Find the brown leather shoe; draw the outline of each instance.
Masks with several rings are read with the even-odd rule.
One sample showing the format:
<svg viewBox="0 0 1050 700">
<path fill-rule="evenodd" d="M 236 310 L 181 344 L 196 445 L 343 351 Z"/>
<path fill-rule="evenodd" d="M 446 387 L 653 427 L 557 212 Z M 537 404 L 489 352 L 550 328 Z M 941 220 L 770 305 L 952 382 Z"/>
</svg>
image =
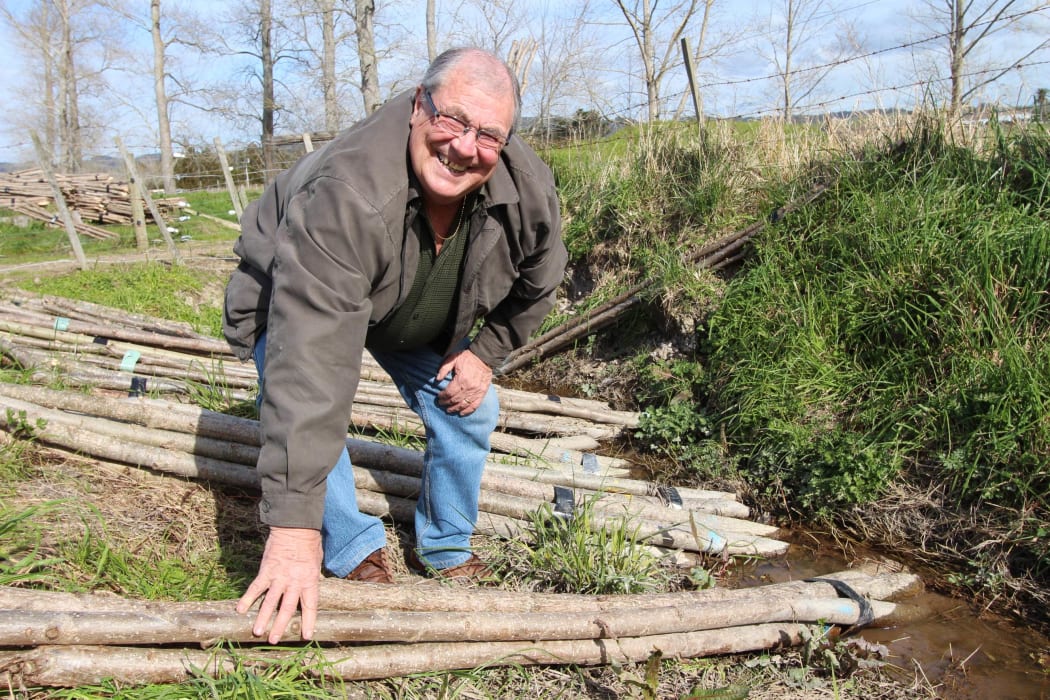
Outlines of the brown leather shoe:
<svg viewBox="0 0 1050 700">
<path fill-rule="evenodd" d="M 392 571 L 386 559 L 385 550 L 380 548 L 368 556 L 352 571 L 344 578 L 348 580 L 372 583 L 391 584 L 395 583 Z"/>
<path fill-rule="evenodd" d="M 458 565 L 441 569 L 436 569 L 420 559 L 414 549 L 409 549 L 406 558 L 407 565 L 417 573 L 428 575 L 438 579 L 455 581 L 461 583 L 496 583 L 497 579 L 494 573 L 488 565 L 473 552 L 467 561 Z"/>
</svg>

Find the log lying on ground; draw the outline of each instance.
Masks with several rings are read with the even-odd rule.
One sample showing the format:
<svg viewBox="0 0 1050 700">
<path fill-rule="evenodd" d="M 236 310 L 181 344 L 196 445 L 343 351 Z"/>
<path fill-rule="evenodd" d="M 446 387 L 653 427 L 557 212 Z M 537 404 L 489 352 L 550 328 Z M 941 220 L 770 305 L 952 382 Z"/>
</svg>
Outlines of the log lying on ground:
<svg viewBox="0 0 1050 700">
<path fill-rule="evenodd" d="M 261 441 L 258 421 L 210 411 L 196 406 L 142 398 L 122 400 L 31 386 L 0 383 L 0 396 L 23 402 L 18 409 L 51 408 L 88 418 L 109 419 L 96 424 L 97 429 L 116 436 L 133 435 L 138 439 L 156 445 L 182 444 L 185 451 L 253 466 L 256 460 L 256 452 L 236 449 L 236 445 L 255 447 Z M 417 451 L 349 438 L 346 444 L 354 462 L 385 470 L 416 476 L 421 475 L 422 455 Z M 574 478 L 559 471 L 547 480 L 534 478 L 536 472 L 492 462 L 487 469 L 486 480 L 505 493 L 535 497 L 551 493 L 543 484 L 569 485 Z M 609 480 L 609 488 L 604 488 L 603 477 L 597 477 L 590 486 L 580 483 L 583 498 L 601 492 L 606 499 L 621 496 L 624 503 L 645 507 L 661 505 L 661 501 L 649 493 L 655 485 L 629 479 Z M 714 513 L 692 505 L 721 501 L 740 505 L 732 493 L 681 489 L 682 509 Z M 149 432 L 128 433 L 120 426 L 124 422 L 159 430 L 157 439 L 147 440 Z M 169 431 L 183 433 L 192 438 L 192 442 L 168 435 Z M 75 421 L 74 416 L 54 414 L 55 420 Z M 768 527 L 763 534 L 771 533 L 776 529 Z M 233 459 L 230 454 L 240 454 L 241 458 Z"/>
<path fill-rule="evenodd" d="M 847 599 L 773 600 L 767 597 L 751 597 L 739 603 L 725 602 L 702 606 L 688 605 L 659 608 L 625 608 L 598 613 L 562 611 L 555 613 L 477 611 L 467 616 L 457 612 L 365 611 L 318 612 L 314 640 L 320 642 L 394 642 L 407 643 L 473 641 L 545 641 L 575 639 L 612 639 L 725 628 L 772 622 L 819 622 L 850 626 L 862 619 L 859 603 Z M 123 646 L 167 644 L 213 645 L 223 640 L 244 643 L 258 642 L 251 629 L 254 616 L 236 614 L 232 600 L 226 612 L 189 610 L 145 613 L 0 610 L 0 647 L 96 644 Z M 875 619 L 888 619 L 898 608 L 893 602 L 875 601 L 870 603 Z M 293 643 L 299 639 L 301 621 L 295 620 L 283 641 Z"/>
<path fill-rule="evenodd" d="M 592 664 L 641 662 L 655 652 L 676 659 L 749 651 L 800 643 L 807 622 L 853 625 L 859 622 L 889 624 L 905 605 L 871 597 L 876 594 L 897 600 L 917 592 L 922 582 L 908 574 L 865 575 L 854 571 L 823 577 L 847 583 L 857 600 L 841 598 L 839 590 L 823 580 L 811 582 L 798 581 L 749 589 L 630 595 L 588 596 L 447 588 L 435 583 L 378 585 L 327 579 L 323 583 L 316 638 L 333 642 L 351 642 L 355 645 L 317 650 L 327 676 L 350 680 L 400 676 L 411 673 L 505 664 Z M 267 664 L 290 659 L 293 652 L 218 648 L 211 651 L 133 646 L 140 645 L 215 644 L 221 640 L 260 642 L 249 635 L 254 613 L 236 615 L 233 600 L 198 603 L 166 603 L 123 599 L 113 595 L 81 595 L 0 588 L 0 645 L 13 650 L 0 652 L 0 667 L 26 686 L 76 686 L 111 679 L 121 683 L 180 682 L 195 672 L 215 676 L 232 667 L 234 653 L 239 664 Z M 304 673 L 319 673 L 320 667 L 304 667 Z M 857 601 L 868 600 L 864 612 Z"/>
<path fill-rule="evenodd" d="M 136 349 L 145 355 L 153 348 L 171 350 L 191 355 L 197 361 L 203 356 L 222 364 L 224 371 L 249 380 L 252 387 L 257 383 L 253 364 L 237 361 L 226 342 L 198 334 L 185 324 L 129 313 L 85 302 L 74 302 L 56 297 L 43 296 L 37 297 L 20 293 L 11 298 L 8 303 L 0 303 L 0 323 L 11 323 L 8 332 L 55 341 L 61 340 L 72 348 L 85 346 L 99 339 L 126 342 L 134 345 L 121 349 Z M 612 410 L 606 403 L 594 400 L 544 395 L 502 388 L 497 385 L 502 407 L 509 411 L 543 414 L 578 419 L 585 422 L 630 428 L 638 426 L 638 412 Z M 392 384 L 388 375 L 369 354 L 364 353 L 362 378 L 384 385 Z M 175 341 L 165 341 L 166 336 L 175 337 Z"/>
<path fill-rule="evenodd" d="M 80 173 L 76 174 L 56 173 L 55 178 L 68 208 L 83 219 L 102 224 L 128 224 L 132 223 L 131 186 L 125 181 L 120 181 L 105 173 Z M 35 217 L 47 222 L 53 215 L 43 207 L 54 203 L 54 193 L 49 186 L 42 171 L 37 168 L 10 173 L 0 173 L 0 189 L 3 193 L 0 205 L 17 211 L 30 210 Z M 161 209 L 172 211 L 186 203 L 180 198 L 154 200 Z M 106 234 L 101 237 L 112 238 L 120 237 L 117 232 L 98 229 Z M 151 215 L 147 207 L 146 216 Z"/>
<path fill-rule="evenodd" d="M 152 362 L 135 348 L 111 343 L 106 346 L 88 343 L 63 356 L 28 346 L 12 344 L 10 336 L 3 335 L 0 341 L 5 353 L 24 367 L 37 369 L 40 382 L 46 382 L 50 372 L 60 371 L 68 384 L 120 391 L 175 393 L 182 396 L 192 395 L 194 389 L 219 381 L 228 397 L 241 401 L 253 400 L 256 380 L 254 375 L 238 377 L 219 364 L 198 357 L 182 365 L 161 357 Z M 423 435 L 423 428 L 417 417 L 406 410 L 393 387 L 382 387 L 363 380 L 356 398 L 352 419 L 354 426 L 366 429 L 397 429 L 408 434 Z M 615 438 L 615 431 L 575 419 L 525 414 L 510 410 L 501 410 L 500 424 L 503 428 L 541 434 L 555 434 L 585 448 L 596 448 L 599 442 L 581 433 Z M 570 445 L 551 444 L 549 439 L 497 432 L 491 436 L 494 451 L 527 459 L 539 458 L 542 462 L 558 458 L 579 465 L 585 453 Z M 621 476 L 630 473 L 625 460 L 607 457 L 594 457 L 602 473 Z M 131 371 L 123 369 L 130 353 L 136 353 L 131 359 Z M 12 324 L 0 322 L 0 332 Z M 57 333 L 41 329 L 41 333 Z"/>
<path fill-rule="evenodd" d="M 142 398 L 122 400 L 31 386 L 0 383 L 0 396 L 34 405 L 19 405 L 18 411 L 36 407 L 58 409 L 70 413 L 111 420 L 95 428 L 116 436 L 123 434 L 119 423 L 129 423 L 163 431 L 186 433 L 193 438 L 192 448 L 184 450 L 227 461 L 235 461 L 250 466 L 255 464 L 255 452 L 240 450 L 230 443 L 255 447 L 260 439 L 258 421 L 210 411 L 196 406 Z M 580 499 L 588 499 L 600 493 L 607 502 L 620 501 L 642 509 L 650 507 L 668 508 L 667 504 L 655 495 L 656 485 L 638 480 L 578 475 L 570 471 L 530 469 L 489 461 L 483 484 L 502 492 L 548 500 L 553 485 L 577 487 Z M 419 477 L 422 469 L 422 454 L 418 451 L 352 438 L 347 440 L 347 448 L 355 464 Z M 677 488 L 682 510 L 741 518 L 748 517 L 748 509 L 730 493 Z M 151 441 L 155 445 L 177 443 L 181 438 L 160 433 L 161 437 Z M 767 528 L 755 533 L 769 535 L 775 533 L 775 528 Z M 56 420 L 73 421 L 71 416 L 55 415 Z M 665 516 L 675 519 L 683 516 L 680 511 Z M 134 439 L 144 440 L 148 433 L 139 432 Z M 242 454 L 239 459 L 231 459 L 230 453 Z M 213 439 L 223 443 L 213 447 Z"/>
<path fill-rule="evenodd" d="M 504 642 L 475 642 L 385 645 L 317 650 L 310 653 L 316 663 L 302 667 L 303 674 L 347 680 L 381 679 L 427 672 L 509 665 L 581 665 L 624 664 L 644 661 L 658 651 L 669 658 L 693 658 L 789 646 L 800 644 L 807 625 L 789 623 L 630 639 L 557 641 L 540 643 Z M 263 668 L 302 657 L 294 652 L 228 651 L 220 648 L 213 651 L 97 646 L 50 646 L 18 651 L 0 651 L 0 668 L 6 671 L 13 683 L 29 687 L 72 687 L 97 684 L 107 679 L 122 685 L 180 683 L 201 675 L 216 677 L 242 666 Z"/>
<path fill-rule="evenodd" d="M 10 430 L 43 423 L 34 429 L 36 439 L 71 451 L 150 468 L 189 478 L 201 478 L 245 488 L 258 488 L 258 476 L 253 468 L 259 449 L 254 445 L 191 433 L 140 427 L 143 419 L 157 412 L 130 413 L 117 401 L 96 400 L 93 405 L 81 398 L 61 399 L 62 393 L 30 387 L 0 386 L 0 407 L 6 409 L 0 424 Z M 776 556 L 786 552 L 788 544 L 766 536 L 776 533 L 776 529 L 747 521 L 660 507 L 652 503 L 635 504 L 610 493 L 587 498 L 592 511 L 588 519 L 591 527 L 609 529 L 624 527 L 634 540 L 669 548 L 701 552 Z M 386 497 L 378 506 L 362 501 L 362 510 L 403 520 L 411 519 L 411 503 L 418 496 L 421 467 L 420 453 L 408 453 L 412 463 L 399 466 L 396 474 L 384 469 L 369 470 L 356 454 L 355 478 L 359 491 L 372 491 Z M 500 520 L 500 528 L 517 534 L 534 511 L 555 500 L 556 492 L 541 485 L 498 474 L 484 478 L 480 504 L 484 512 L 512 520 L 510 526 Z M 10 394 L 45 398 L 50 403 L 96 412 L 106 407 L 136 424 L 43 407 L 32 402 L 14 398 Z M 239 431 L 232 433 L 248 439 L 258 435 L 256 431 Z M 393 511 L 390 497 L 406 500 Z"/>
<path fill-rule="evenodd" d="M 790 581 L 740 589 L 717 588 L 669 593 L 607 594 L 586 595 L 447 586 L 433 580 L 388 585 L 346 581 L 338 578 L 325 578 L 320 581 L 320 608 L 329 611 L 387 610 L 425 612 L 540 612 L 547 613 L 578 612 L 599 613 L 624 609 L 661 608 L 685 605 L 700 606 L 732 601 L 742 604 L 751 599 L 772 597 L 783 600 L 818 599 L 836 599 L 839 593 L 829 581 L 844 582 L 860 595 L 872 600 L 901 602 L 924 591 L 922 580 L 914 574 L 903 572 L 869 574 L 855 569 L 826 574 L 809 581 Z M 141 614 L 175 614 L 188 610 L 199 612 L 229 612 L 231 601 L 187 602 L 176 603 L 130 599 L 109 592 L 69 593 L 0 586 L 0 609 L 33 611 L 96 612 L 123 612 Z"/>
</svg>

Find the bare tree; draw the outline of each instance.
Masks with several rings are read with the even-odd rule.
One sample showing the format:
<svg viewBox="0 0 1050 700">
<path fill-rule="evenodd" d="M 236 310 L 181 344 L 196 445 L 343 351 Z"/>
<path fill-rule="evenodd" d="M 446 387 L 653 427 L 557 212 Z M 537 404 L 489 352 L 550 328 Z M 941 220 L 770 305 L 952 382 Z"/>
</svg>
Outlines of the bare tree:
<svg viewBox="0 0 1050 700">
<path fill-rule="evenodd" d="M 62 135 L 63 153 L 61 161 L 65 167 L 74 172 L 80 171 L 83 155 L 79 106 L 78 79 L 76 64 L 72 9 L 68 0 L 56 0 L 55 5 L 58 12 L 60 37 L 59 56 L 57 63 L 59 79 L 59 122 Z"/>
<path fill-rule="evenodd" d="M 964 104 L 978 95 L 983 89 L 999 80 L 1036 55 L 1050 48 L 1050 24 L 1044 12 L 1050 5 L 1046 0 L 923 0 L 924 12 L 915 13 L 917 23 L 945 37 L 944 49 L 949 71 L 949 85 L 948 110 L 951 115 L 959 114 Z M 1010 42 L 998 42 L 994 63 L 985 50 L 992 42 L 992 38 L 1010 31 Z M 1003 45 L 1009 46 L 1008 53 L 1003 53 Z"/>
<path fill-rule="evenodd" d="M 380 106 L 378 64 L 376 51 L 374 18 L 376 10 L 374 0 L 355 0 L 355 8 L 354 17 L 356 28 L 357 46 L 360 71 L 361 89 L 366 114 L 371 114 Z"/>
<path fill-rule="evenodd" d="M 428 62 L 432 62 L 438 54 L 437 49 L 436 1 L 437 0 L 427 0 L 426 5 L 426 37 Z"/>
<path fill-rule="evenodd" d="M 150 26 L 153 49 L 154 67 L 154 87 L 156 103 L 162 179 L 165 193 L 173 194 L 176 190 L 170 119 L 169 118 L 169 103 L 166 89 L 165 44 L 161 28 L 161 15 L 160 0 L 150 0 Z"/>
<path fill-rule="evenodd" d="M 340 111 L 338 106 L 336 69 L 337 57 L 336 12 L 334 0 L 318 0 L 322 21 L 322 56 L 321 65 L 322 69 L 321 80 L 325 119 L 325 129 L 329 132 L 336 132 L 340 126 Z"/>
<path fill-rule="evenodd" d="M 272 7 L 271 0 L 259 0 L 259 47 L 262 76 L 262 97 L 261 138 L 264 174 L 264 179 L 267 183 L 273 175 L 275 166 L 273 147 L 275 116 L 275 104 L 273 34 Z"/>
<path fill-rule="evenodd" d="M 673 3 L 662 12 L 658 12 L 659 0 L 616 0 L 617 5 L 628 25 L 636 43 L 643 66 L 649 121 L 654 122 L 659 118 L 661 102 L 660 92 L 662 82 L 667 73 L 680 65 L 679 40 L 689 30 L 700 0 L 683 0 Z"/>
<path fill-rule="evenodd" d="M 780 0 L 777 13 L 770 16 L 768 24 L 769 43 L 767 57 L 773 65 L 779 88 L 779 110 L 784 120 L 789 120 L 794 114 L 798 105 L 815 94 L 818 88 L 845 56 L 848 44 L 841 38 L 852 34 L 847 28 L 849 24 L 839 13 L 830 9 L 826 0 Z"/>
<path fill-rule="evenodd" d="M 601 83 L 596 74 L 601 63 L 592 21 L 590 0 L 560 4 L 561 8 L 569 7 L 571 14 L 560 18 L 553 17 L 548 4 L 534 19 L 535 25 L 536 62 L 533 71 L 533 88 L 524 96 L 538 118 L 532 132 L 541 133 L 549 140 L 552 136 L 552 126 L 558 110 L 571 111 L 579 104 L 594 103 L 594 97 L 589 93 Z"/>
<path fill-rule="evenodd" d="M 473 42 L 499 55 L 507 55 L 512 41 L 523 34 L 527 23 L 526 4 L 513 0 L 465 0 L 450 22 L 451 26 L 464 27 L 467 35 L 473 37 Z"/>
<path fill-rule="evenodd" d="M 57 10 L 51 2 L 39 2 L 28 8 L 24 15 L 17 16 L 5 5 L 0 5 L 0 9 L 7 24 L 14 29 L 27 52 L 27 64 L 32 72 L 29 79 L 37 84 L 31 93 L 36 108 L 25 117 L 25 127 L 31 128 L 44 135 L 44 139 L 53 152 L 59 143 L 58 112 L 57 108 L 58 88 L 57 46 L 55 39 L 59 32 L 59 20 Z"/>
<path fill-rule="evenodd" d="M 105 82 L 107 73 L 112 66 L 113 51 L 122 39 L 122 26 L 113 22 L 105 5 L 87 0 L 38 0 L 24 6 L 24 13 L 17 14 L 5 4 L 0 4 L 0 14 L 16 32 L 28 50 L 27 59 L 46 93 L 38 98 L 39 110 L 25 126 L 35 128 L 42 124 L 49 151 L 55 155 L 59 168 L 75 173 L 82 168 L 85 145 L 90 145 L 100 134 L 103 122 L 94 116 L 103 111 L 101 105 L 111 92 Z"/>
</svg>

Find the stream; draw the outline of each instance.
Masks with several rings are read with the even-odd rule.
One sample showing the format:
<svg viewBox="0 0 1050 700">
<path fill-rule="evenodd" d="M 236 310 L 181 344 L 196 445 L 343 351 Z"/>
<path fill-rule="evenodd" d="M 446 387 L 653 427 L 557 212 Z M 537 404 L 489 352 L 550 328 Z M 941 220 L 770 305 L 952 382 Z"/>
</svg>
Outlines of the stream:
<svg viewBox="0 0 1050 700">
<path fill-rule="evenodd" d="M 938 688 L 939 696 L 951 700 L 1050 700 L 1050 639 L 1012 620 L 975 608 L 967 601 L 927 591 L 905 600 L 923 611 L 918 619 L 885 628 L 869 627 L 856 634 L 868 642 L 885 646 L 889 651 L 888 662 L 911 674 L 924 677 Z M 741 566 L 734 580 L 736 585 L 747 587 L 815 577 L 851 568 L 851 560 L 836 546 L 806 534 L 805 539 L 816 544 L 801 544 L 797 535 L 784 538 L 793 543 L 786 557 Z"/>
</svg>

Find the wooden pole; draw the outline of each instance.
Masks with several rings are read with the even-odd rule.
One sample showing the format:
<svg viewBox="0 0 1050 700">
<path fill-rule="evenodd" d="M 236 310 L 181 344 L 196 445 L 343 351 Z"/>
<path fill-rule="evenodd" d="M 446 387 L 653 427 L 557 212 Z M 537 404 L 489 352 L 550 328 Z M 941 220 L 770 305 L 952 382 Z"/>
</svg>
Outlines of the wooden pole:
<svg viewBox="0 0 1050 700">
<path fill-rule="evenodd" d="M 221 141 L 218 137 L 215 137 L 214 143 L 224 178 L 236 215 L 239 221 L 243 213 L 243 208 L 239 194 L 235 185 L 225 151 Z"/>
<path fill-rule="evenodd" d="M 36 131 L 31 131 L 31 136 L 36 152 L 39 164 L 52 189 L 56 205 L 64 225 L 72 248 L 77 261 L 81 269 L 87 269 L 87 261 L 80 241 L 76 231 L 76 226 L 51 166 L 50 155 L 41 141 Z"/>
<path fill-rule="evenodd" d="M 129 154 L 121 148 L 122 155 L 124 159 L 129 181 L 129 202 L 132 214 L 132 223 L 136 241 L 136 245 L 139 250 L 148 250 L 149 244 L 145 221 L 145 215 L 143 205 L 144 200 L 141 191 L 142 187 L 138 180 L 136 172 L 131 163 Z"/>
<path fill-rule="evenodd" d="M 862 618 L 859 603 L 841 598 L 808 599 L 777 598 L 770 595 L 698 605 L 686 604 L 653 608 L 637 607 L 603 611 L 509 612 L 476 611 L 467 616 L 459 612 L 434 611 L 430 612 L 376 610 L 319 612 L 314 639 L 318 642 L 388 642 L 543 641 L 577 639 L 611 639 L 719 629 L 729 634 L 738 626 L 779 622 L 800 622 L 854 625 Z M 127 645 L 158 644 L 210 644 L 219 639 L 245 643 L 256 642 L 248 616 L 237 614 L 231 601 L 227 610 L 198 610 L 170 607 L 149 612 L 0 611 L 0 647 L 82 644 Z M 896 604 L 883 601 L 870 602 L 875 619 L 886 619 L 896 612 Z M 301 635 L 296 619 L 283 640 L 292 643 Z"/>
<path fill-rule="evenodd" d="M 690 43 L 687 37 L 681 37 L 681 47 L 692 99 L 697 119 L 698 127 L 698 132 L 702 140 L 704 133 L 704 127 L 702 107 L 700 101 L 696 78 L 692 52 L 690 47 Z"/>
<path fill-rule="evenodd" d="M 809 626 L 796 623 L 779 623 L 718 630 L 611 640 L 562 640 L 538 643 L 518 642 L 450 642 L 379 645 L 315 650 L 313 663 L 303 665 L 304 674 L 347 680 L 363 680 L 395 677 L 418 673 L 491 666 L 630 664 L 644 661 L 657 652 L 669 658 L 693 658 L 800 644 Z M 215 677 L 223 671 L 245 666 L 259 668 L 290 661 L 297 651 L 238 650 L 235 655 L 224 649 L 206 650 L 100 646 L 87 645 L 38 647 L 21 651 L 0 651 L 0 667 L 15 669 L 10 680 L 25 686 L 72 687 L 97 684 L 105 680 L 121 684 L 180 683 L 203 673 Z"/>
<path fill-rule="evenodd" d="M 142 186 L 141 179 L 138 177 L 133 155 L 128 152 L 120 138 L 116 137 L 115 142 L 125 162 L 127 168 L 136 182 L 143 200 L 146 204 L 172 256 L 173 262 L 177 264 L 181 262 L 180 256 L 168 229 L 168 224 L 160 213 L 147 188 Z"/>
</svg>

